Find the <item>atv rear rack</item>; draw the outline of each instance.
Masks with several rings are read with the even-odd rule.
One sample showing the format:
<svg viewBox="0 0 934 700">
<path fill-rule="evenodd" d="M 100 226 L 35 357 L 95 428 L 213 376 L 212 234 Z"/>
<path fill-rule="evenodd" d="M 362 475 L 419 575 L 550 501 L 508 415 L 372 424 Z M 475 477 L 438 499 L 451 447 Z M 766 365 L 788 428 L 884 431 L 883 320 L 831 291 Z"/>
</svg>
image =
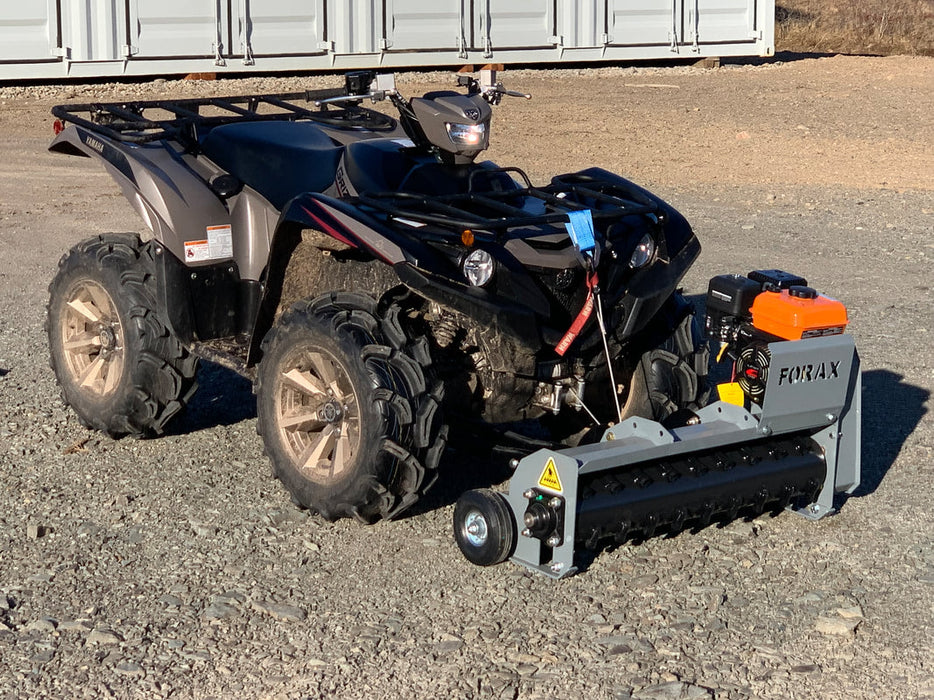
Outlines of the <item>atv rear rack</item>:
<svg viewBox="0 0 934 700">
<path fill-rule="evenodd" d="M 310 91 L 264 95 L 160 100 L 62 105 L 52 107 L 52 114 L 63 121 L 72 123 L 119 142 L 142 144 L 163 140 L 197 143 L 199 132 L 232 122 L 310 120 L 330 126 L 390 132 L 397 125 L 394 118 L 349 102 L 340 107 L 324 104 L 312 110 L 305 105 L 341 94 L 339 90 Z"/>
<path fill-rule="evenodd" d="M 506 230 L 567 222 L 570 211 L 590 210 L 594 220 L 614 219 L 622 216 L 651 214 L 662 220 L 663 214 L 654 202 L 639 192 L 607 180 L 580 173 L 556 176 L 548 186 L 533 187 L 527 175 L 518 168 L 503 168 L 483 171 L 484 175 L 513 172 L 519 174 L 526 187 L 502 191 L 474 190 L 472 181 L 468 193 L 434 196 L 402 192 L 361 193 L 355 202 L 362 207 L 380 212 L 401 223 L 432 224 L 460 231 L 470 229 L 478 238 L 484 238 L 484 232 L 490 232 L 489 238 L 497 238 Z M 522 237 L 542 236 L 542 231 L 531 231 L 513 236 Z M 532 213 L 539 208 L 542 213 Z M 523 206 L 515 205 L 520 200 Z"/>
</svg>

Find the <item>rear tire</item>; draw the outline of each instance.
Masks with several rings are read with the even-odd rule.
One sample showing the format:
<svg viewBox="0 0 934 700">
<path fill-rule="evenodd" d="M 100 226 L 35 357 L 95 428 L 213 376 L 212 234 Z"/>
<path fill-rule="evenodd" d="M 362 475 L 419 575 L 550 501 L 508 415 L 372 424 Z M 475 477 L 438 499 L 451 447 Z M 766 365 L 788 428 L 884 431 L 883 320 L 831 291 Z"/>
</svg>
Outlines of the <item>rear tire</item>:
<svg viewBox="0 0 934 700">
<path fill-rule="evenodd" d="M 434 483 L 447 434 L 439 409 L 442 394 L 440 384 L 428 385 L 425 368 L 430 364 L 424 339 L 411 339 L 399 323 L 399 306 L 391 305 L 381 314 L 371 296 L 349 293 L 334 293 L 296 304 L 283 316 L 264 341 L 255 390 L 257 394 L 258 428 L 275 473 L 297 503 L 331 520 L 348 516 L 367 523 L 396 516 L 411 505 Z"/>
<path fill-rule="evenodd" d="M 51 363 L 66 403 L 72 407 L 86 427 L 103 431 L 115 438 L 125 435 L 140 437 L 161 434 L 169 420 L 180 412 L 197 387 L 194 379 L 198 361 L 173 335 L 157 309 L 152 244 L 142 242 L 136 234 L 105 234 L 78 244 L 60 260 L 59 271 L 51 284 L 46 327 L 51 351 Z"/>
<path fill-rule="evenodd" d="M 453 519 L 454 533 L 455 539 L 461 551 L 468 560 L 477 566 L 489 566 L 501 563 L 511 556 L 517 543 L 516 526 L 512 511 L 503 494 L 487 489 L 465 491 L 456 502 Z"/>
</svg>

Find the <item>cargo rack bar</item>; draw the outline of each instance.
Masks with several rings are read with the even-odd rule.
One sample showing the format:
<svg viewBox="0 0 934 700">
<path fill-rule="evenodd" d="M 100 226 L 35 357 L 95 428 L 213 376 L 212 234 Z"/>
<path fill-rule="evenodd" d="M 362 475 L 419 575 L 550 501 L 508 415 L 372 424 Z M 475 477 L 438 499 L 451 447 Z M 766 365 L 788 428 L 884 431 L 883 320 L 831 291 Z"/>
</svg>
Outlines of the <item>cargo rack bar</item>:
<svg viewBox="0 0 934 700">
<path fill-rule="evenodd" d="M 480 171 L 485 175 L 501 172 L 517 172 L 525 182 L 526 187 L 502 191 L 476 191 L 471 187 L 467 193 L 433 196 L 402 192 L 361 193 L 355 200 L 359 206 L 385 214 L 392 220 L 407 220 L 480 233 L 484 231 L 499 232 L 510 229 L 567 222 L 569 211 L 590 209 L 595 220 L 632 215 L 654 214 L 661 220 L 663 215 L 657 204 L 640 192 L 600 178 L 579 173 L 554 177 L 550 185 L 533 187 L 525 173 L 517 168 L 502 168 Z M 545 213 L 532 213 L 526 208 L 509 204 L 510 200 L 522 200 L 524 204 L 528 198 L 540 200 Z M 477 211 L 485 209 L 497 215 L 485 216 Z M 529 231 L 529 236 L 542 236 L 542 231 Z"/>
<path fill-rule="evenodd" d="M 208 129 L 233 122 L 307 120 L 339 128 L 347 128 L 390 131 L 396 127 L 396 120 L 387 115 L 348 102 L 337 108 L 324 104 L 311 109 L 304 105 L 343 93 L 339 90 L 308 91 L 277 94 L 221 97 L 59 105 L 52 108 L 52 114 L 63 121 L 75 124 L 115 141 L 140 144 L 163 140 L 196 142 L 199 129 Z M 157 110 L 171 114 L 172 118 L 149 118 L 146 113 Z M 215 114 L 202 113 L 207 107 L 221 113 Z"/>
</svg>

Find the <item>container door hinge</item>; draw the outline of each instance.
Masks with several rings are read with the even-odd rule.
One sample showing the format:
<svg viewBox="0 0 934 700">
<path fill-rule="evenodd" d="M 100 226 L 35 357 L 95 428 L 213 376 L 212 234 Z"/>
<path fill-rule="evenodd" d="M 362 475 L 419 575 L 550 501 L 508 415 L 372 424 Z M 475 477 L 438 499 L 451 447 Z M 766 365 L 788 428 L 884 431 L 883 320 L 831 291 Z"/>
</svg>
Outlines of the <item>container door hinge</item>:
<svg viewBox="0 0 934 700">
<path fill-rule="evenodd" d="M 604 45 L 608 45 L 612 43 L 613 39 L 612 35 L 605 33 L 601 35 L 601 41 Z"/>
<path fill-rule="evenodd" d="M 121 52 L 122 56 L 126 57 L 130 57 L 139 54 L 139 48 L 135 46 L 129 45 L 123 45 L 121 48 Z"/>
<path fill-rule="evenodd" d="M 559 35 L 554 35 L 549 37 L 548 41 L 556 46 L 563 46 L 563 36 Z"/>
<path fill-rule="evenodd" d="M 384 51 L 389 49 L 393 46 L 393 42 L 386 38 L 382 38 L 379 42 L 379 48 Z"/>
<path fill-rule="evenodd" d="M 222 55 L 223 49 L 223 43 L 217 42 L 212 45 L 212 51 L 214 54 L 214 64 L 217 66 L 225 66 L 226 62 Z"/>
<path fill-rule="evenodd" d="M 50 55 L 56 57 L 61 57 L 65 58 L 69 57 L 70 53 L 70 48 L 66 47 L 55 47 L 50 49 Z"/>
<path fill-rule="evenodd" d="M 320 50 L 330 52 L 334 52 L 334 42 L 325 40 L 326 41 L 321 41 L 317 43 L 316 47 Z"/>
</svg>

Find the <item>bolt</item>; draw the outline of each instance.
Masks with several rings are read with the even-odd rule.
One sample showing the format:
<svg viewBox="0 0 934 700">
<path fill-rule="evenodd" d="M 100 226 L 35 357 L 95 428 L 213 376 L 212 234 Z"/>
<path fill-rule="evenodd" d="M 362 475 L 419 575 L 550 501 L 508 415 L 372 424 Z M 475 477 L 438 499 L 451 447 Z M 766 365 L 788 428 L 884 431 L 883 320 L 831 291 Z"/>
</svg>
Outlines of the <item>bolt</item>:
<svg viewBox="0 0 934 700">
<path fill-rule="evenodd" d="M 519 460 L 517 458 L 513 458 L 509 460 L 509 467 L 512 471 L 516 470 L 519 464 Z"/>
<path fill-rule="evenodd" d="M 772 429 L 770 426 L 766 425 L 761 425 L 758 431 L 764 435 L 769 435 L 772 433 Z"/>
<path fill-rule="evenodd" d="M 551 508 L 555 508 L 555 509 L 559 508 L 562 504 L 562 500 L 558 497 L 552 497 L 548 504 Z"/>
<path fill-rule="evenodd" d="M 522 494 L 524 498 L 528 499 L 532 499 L 536 496 L 536 492 L 532 489 L 531 488 L 526 490 Z"/>
<path fill-rule="evenodd" d="M 548 546 L 555 547 L 559 545 L 561 541 L 559 535 L 554 535 L 549 537 L 547 541 Z"/>
<path fill-rule="evenodd" d="M 192 280 L 196 280 L 197 278 L 197 273 L 192 272 L 190 276 Z"/>
<path fill-rule="evenodd" d="M 816 504 L 812 504 L 807 508 L 809 509 L 810 513 L 815 515 L 819 513 L 821 509 L 820 505 Z"/>
<path fill-rule="evenodd" d="M 234 267 L 232 266 L 230 267 L 229 267 L 227 271 L 232 274 L 233 274 L 234 270 Z"/>
<path fill-rule="evenodd" d="M 825 417 L 827 421 L 833 423 L 836 419 L 836 418 L 835 414 L 831 413 L 827 413 Z"/>
<path fill-rule="evenodd" d="M 155 249 L 155 253 L 158 255 L 162 254 L 162 252 L 163 250 L 161 246 L 156 246 Z"/>
<path fill-rule="evenodd" d="M 564 566 L 565 565 L 561 562 L 556 562 L 552 564 L 550 568 L 553 573 L 559 573 L 563 570 Z"/>
<path fill-rule="evenodd" d="M 528 528 L 526 528 L 522 530 L 521 535 L 524 537 L 531 537 L 531 530 Z"/>
<path fill-rule="evenodd" d="M 607 441 L 611 441 L 615 440 L 615 434 L 612 432 L 608 432 L 606 436 Z"/>
<path fill-rule="evenodd" d="M 466 528 L 468 533 L 473 535 L 477 535 L 479 533 L 480 529 L 479 525 L 475 521 Z"/>
</svg>

